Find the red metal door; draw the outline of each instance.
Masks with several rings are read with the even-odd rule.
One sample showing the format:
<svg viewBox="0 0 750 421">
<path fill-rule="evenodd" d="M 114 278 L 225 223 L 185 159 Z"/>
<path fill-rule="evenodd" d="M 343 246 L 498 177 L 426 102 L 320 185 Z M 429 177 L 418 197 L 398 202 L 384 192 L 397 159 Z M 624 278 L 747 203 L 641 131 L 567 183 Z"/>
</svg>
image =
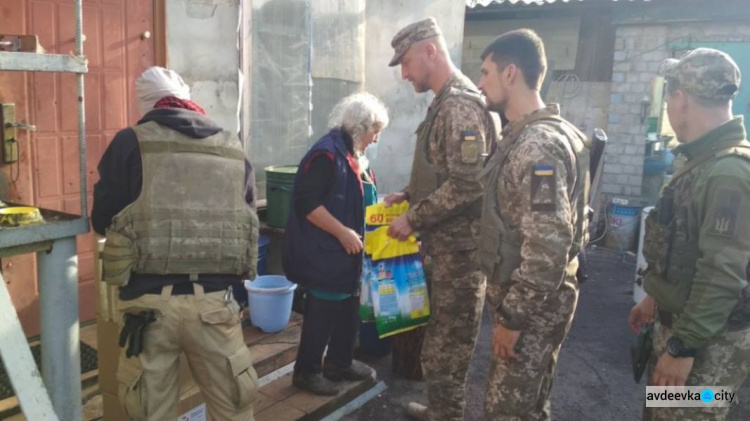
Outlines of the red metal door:
<svg viewBox="0 0 750 421">
<path fill-rule="evenodd" d="M 154 38 L 143 34 L 154 34 L 154 0 L 83 0 L 84 53 L 89 59 L 89 72 L 85 78 L 87 167 L 89 206 L 92 202 L 93 185 L 97 180 L 96 167 L 105 148 L 116 132 L 137 120 L 133 89 L 135 78 L 146 68 L 154 64 Z M 37 126 L 37 131 L 21 141 L 20 177 L 8 195 L 16 201 L 76 214 L 80 214 L 75 76 L 71 74 L 13 74 L 0 71 L 0 98 L 4 102 L 16 102 L 18 119 L 24 119 Z M 64 54 L 74 50 L 75 23 L 73 2 L 69 0 L 3 0 L 0 9 L 0 25 L 5 33 L 37 34 L 41 44 L 48 52 Z M 35 260 L 33 254 L 4 260 L 2 268 L 27 335 L 37 335 L 39 326 Z M 94 319 L 96 311 L 96 300 L 94 284 L 94 259 L 92 233 L 78 237 L 80 317 L 82 321 Z M 11 169 L 6 165 L 2 172 L 9 175 Z M 6 86 L 11 86 L 10 95 L 5 95 Z"/>
</svg>

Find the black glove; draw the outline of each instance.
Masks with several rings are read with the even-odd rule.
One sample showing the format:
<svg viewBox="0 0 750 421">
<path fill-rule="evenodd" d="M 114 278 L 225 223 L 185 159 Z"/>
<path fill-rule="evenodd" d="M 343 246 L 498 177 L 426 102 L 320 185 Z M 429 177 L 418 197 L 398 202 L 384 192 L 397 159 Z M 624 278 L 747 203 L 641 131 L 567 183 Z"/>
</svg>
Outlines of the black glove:
<svg viewBox="0 0 750 421">
<path fill-rule="evenodd" d="M 126 357 L 137 356 L 143 351 L 143 337 L 145 327 L 156 320 L 155 313 L 152 309 L 145 311 L 141 311 L 136 314 L 128 313 L 124 314 L 124 324 L 120 334 L 119 342 L 119 346 L 123 347 L 128 343 L 128 348 L 126 352 Z"/>
</svg>

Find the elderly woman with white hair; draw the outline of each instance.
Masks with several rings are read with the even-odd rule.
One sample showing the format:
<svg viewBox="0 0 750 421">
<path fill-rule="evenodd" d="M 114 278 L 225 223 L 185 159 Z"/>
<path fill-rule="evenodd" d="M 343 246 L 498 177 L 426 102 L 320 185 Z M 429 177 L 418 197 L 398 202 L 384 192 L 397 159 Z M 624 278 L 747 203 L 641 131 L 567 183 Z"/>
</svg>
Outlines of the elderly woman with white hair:
<svg viewBox="0 0 750 421">
<path fill-rule="evenodd" d="M 359 321 L 358 310 L 362 260 L 365 206 L 375 202 L 374 176 L 367 166 L 364 150 L 371 144 L 377 142 L 380 131 L 388 125 L 388 116 L 384 105 L 375 97 L 366 93 L 358 93 L 343 99 L 333 110 L 329 123 L 330 131 L 314 144 L 300 162 L 292 195 L 292 206 L 286 229 L 283 248 L 283 265 L 287 278 L 307 289 L 303 329 L 293 380 L 295 386 L 319 395 L 336 395 L 339 390 L 333 382 L 341 380 L 359 380 L 371 375 L 371 370 L 352 359 Z M 328 349 L 324 365 L 322 359 L 326 345 Z"/>
</svg>

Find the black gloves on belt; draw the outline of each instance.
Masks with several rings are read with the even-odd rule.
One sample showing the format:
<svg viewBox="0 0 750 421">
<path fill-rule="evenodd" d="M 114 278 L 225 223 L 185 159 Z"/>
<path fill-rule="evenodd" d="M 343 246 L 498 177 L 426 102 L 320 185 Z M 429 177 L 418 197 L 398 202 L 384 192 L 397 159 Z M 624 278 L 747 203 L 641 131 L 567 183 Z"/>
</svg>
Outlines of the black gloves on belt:
<svg viewBox="0 0 750 421">
<path fill-rule="evenodd" d="M 141 311 L 136 314 L 128 313 L 124 314 L 124 324 L 120 334 L 119 342 L 119 346 L 124 347 L 128 342 L 128 348 L 126 352 L 126 357 L 137 356 L 143 351 L 143 339 L 145 327 L 156 320 L 155 313 L 152 309 L 147 311 Z"/>
</svg>

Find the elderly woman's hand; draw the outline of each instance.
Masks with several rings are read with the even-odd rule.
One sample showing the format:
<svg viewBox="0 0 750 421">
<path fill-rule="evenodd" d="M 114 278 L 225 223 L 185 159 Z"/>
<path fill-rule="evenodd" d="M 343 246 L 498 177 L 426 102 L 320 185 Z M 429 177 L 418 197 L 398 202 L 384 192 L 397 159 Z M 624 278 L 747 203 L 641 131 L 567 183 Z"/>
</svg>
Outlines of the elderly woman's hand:
<svg viewBox="0 0 750 421">
<path fill-rule="evenodd" d="M 362 240 L 357 232 L 348 228 L 344 228 L 337 236 L 337 238 L 341 244 L 348 254 L 355 254 L 360 253 L 363 249 L 363 245 Z"/>
</svg>

